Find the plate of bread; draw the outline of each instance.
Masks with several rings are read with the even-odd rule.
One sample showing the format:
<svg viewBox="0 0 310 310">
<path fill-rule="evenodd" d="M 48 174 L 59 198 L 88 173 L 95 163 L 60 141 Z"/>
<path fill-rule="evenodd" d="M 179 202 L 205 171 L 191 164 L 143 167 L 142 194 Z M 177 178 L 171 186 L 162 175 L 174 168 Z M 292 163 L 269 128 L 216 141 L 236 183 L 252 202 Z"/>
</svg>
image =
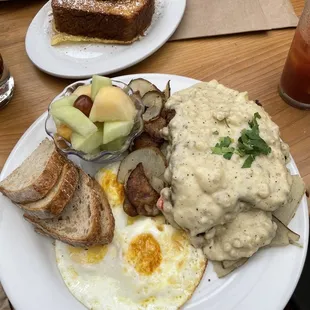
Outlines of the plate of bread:
<svg viewBox="0 0 310 310">
<path fill-rule="evenodd" d="M 296 286 L 305 261 L 309 235 L 307 202 L 305 195 L 305 187 L 288 147 L 281 139 L 278 126 L 274 124 L 259 102 L 251 101 L 246 93 L 231 89 L 215 81 L 203 82 L 180 76 L 157 74 L 137 74 L 110 79 L 99 75 L 69 85 L 52 101 L 48 109 L 24 134 L 11 153 L 0 175 L 0 279 L 14 307 L 21 310 L 88 309 L 150 310 L 205 309 L 275 310 L 284 308 Z M 139 119 L 144 126 L 134 129 Z M 141 114 L 140 103 L 144 106 Z"/>
<path fill-rule="evenodd" d="M 28 29 L 25 42 L 27 54 L 32 62 L 41 70 L 52 75 L 67 78 L 85 78 L 97 74 L 109 74 L 129 67 L 145 59 L 161 47 L 175 31 L 181 21 L 185 10 L 186 0 L 116 0 L 50 0 L 42 8 L 33 19 Z"/>
</svg>

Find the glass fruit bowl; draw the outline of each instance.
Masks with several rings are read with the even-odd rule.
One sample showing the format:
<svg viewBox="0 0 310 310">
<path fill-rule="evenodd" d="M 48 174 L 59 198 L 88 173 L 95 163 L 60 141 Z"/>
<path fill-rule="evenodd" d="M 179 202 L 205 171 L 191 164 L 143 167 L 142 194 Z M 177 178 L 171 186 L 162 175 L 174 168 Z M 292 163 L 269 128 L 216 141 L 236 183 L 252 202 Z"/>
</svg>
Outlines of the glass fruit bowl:
<svg viewBox="0 0 310 310">
<path fill-rule="evenodd" d="M 120 149 L 114 150 L 103 150 L 95 154 L 87 154 L 81 151 L 76 150 L 72 147 L 71 143 L 58 134 L 57 131 L 56 125 L 50 111 L 52 105 L 55 101 L 72 94 L 79 86 L 88 85 L 92 83 L 92 77 L 91 79 L 74 82 L 68 86 L 57 96 L 54 99 L 50 104 L 48 108 L 48 115 L 45 124 L 46 133 L 53 139 L 56 146 L 59 151 L 66 155 L 74 155 L 88 162 L 101 163 L 107 163 L 119 159 L 129 148 L 134 139 L 143 131 L 143 124 L 142 115 L 145 109 L 140 97 L 141 96 L 136 95 L 128 85 L 119 81 L 112 80 L 112 85 L 121 88 L 124 92 L 130 96 L 136 108 L 137 112 L 134 121 L 133 127 L 131 131 L 124 141 Z"/>
</svg>

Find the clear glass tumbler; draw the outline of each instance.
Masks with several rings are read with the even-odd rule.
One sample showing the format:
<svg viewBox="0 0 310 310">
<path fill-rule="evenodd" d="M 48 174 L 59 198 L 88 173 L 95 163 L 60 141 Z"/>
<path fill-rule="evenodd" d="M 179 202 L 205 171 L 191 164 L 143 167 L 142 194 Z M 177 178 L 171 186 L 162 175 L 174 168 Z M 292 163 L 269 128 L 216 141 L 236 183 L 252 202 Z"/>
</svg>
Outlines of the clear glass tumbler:
<svg viewBox="0 0 310 310">
<path fill-rule="evenodd" d="M 14 89 L 14 80 L 9 71 L 2 58 L 1 53 L 0 55 L 0 109 L 7 105 L 11 99 L 13 95 Z"/>
<path fill-rule="evenodd" d="M 301 16 L 288 54 L 279 85 L 279 92 L 282 98 L 289 104 L 297 108 L 310 110 L 310 0 L 307 0 Z"/>
</svg>

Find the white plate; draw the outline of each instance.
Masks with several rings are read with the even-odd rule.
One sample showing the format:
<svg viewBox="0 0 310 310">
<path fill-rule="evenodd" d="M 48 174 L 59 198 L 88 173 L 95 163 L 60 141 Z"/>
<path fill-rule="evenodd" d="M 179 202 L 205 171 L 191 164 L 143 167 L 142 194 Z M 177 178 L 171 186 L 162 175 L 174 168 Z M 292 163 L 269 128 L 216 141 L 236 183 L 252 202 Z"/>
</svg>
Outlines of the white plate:
<svg viewBox="0 0 310 310">
<path fill-rule="evenodd" d="M 76 79 L 89 77 L 95 74 L 109 74 L 129 67 L 143 60 L 152 54 L 157 50 L 167 41 L 177 28 L 183 16 L 186 4 L 186 0 L 155 0 L 156 6 L 155 12 L 151 26 L 147 31 L 146 36 L 130 45 L 111 45 L 95 43 L 68 43 L 53 47 L 50 43 L 52 30 L 51 21 L 52 18 L 50 1 L 44 5 L 32 21 L 27 31 L 25 44 L 27 53 L 30 59 L 38 68 L 47 73 L 56 76 L 66 78 L 76 78 Z"/>
<path fill-rule="evenodd" d="M 245 265 L 223 279 L 217 279 L 210 262 L 200 286 L 183 309 L 210 310 L 230 310 L 234 309 L 243 310 L 282 310 L 293 292 L 301 273 L 306 255 L 308 240 L 308 211 L 306 199 L 304 197 L 295 216 L 291 223 L 290 227 L 301 235 L 302 248 L 291 246 L 262 250 Z M 51 240 L 35 234 L 30 224 L 23 220 L 21 211 L 4 197 L 0 195 L 0 278 L 9 297 L 18 310 L 52 310 L 85 309 L 69 292 L 63 282 L 56 265 L 54 252 Z M 3 169 L 0 179 L 4 178 L 28 156 L 45 136 L 44 125 L 46 112 L 29 128 L 14 148 Z M 144 77 L 163 89 L 167 81 L 171 80 L 172 92 L 191 86 L 198 81 L 178 76 L 153 74 L 137 75 L 118 77 L 117 79 L 127 83 L 134 77 Z M 289 165 L 292 174 L 297 174 L 298 170 L 293 160 Z"/>
</svg>

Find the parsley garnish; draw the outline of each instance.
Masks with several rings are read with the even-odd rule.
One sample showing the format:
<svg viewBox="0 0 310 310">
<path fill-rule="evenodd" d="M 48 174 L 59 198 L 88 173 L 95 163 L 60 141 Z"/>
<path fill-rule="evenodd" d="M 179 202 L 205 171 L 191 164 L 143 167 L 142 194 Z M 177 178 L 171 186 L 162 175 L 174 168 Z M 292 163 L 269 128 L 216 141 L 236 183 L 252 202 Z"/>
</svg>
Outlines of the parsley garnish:
<svg viewBox="0 0 310 310">
<path fill-rule="evenodd" d="M 252 164 L 257 156 L 262 154 L 267 155 L 271 152 L 271 148 L 267 144 L 259 135 L 259 123 L 256 121 L 262 117 L 256 112 L 253 119 L 249 124 L 250 129 L 246 129 L 242 130 L 241 135 L 238 140 L 237 147 L 236 149 L 230 146 L 233 141 L 229 136 L 220 138 L 220 143 L 218 143 L 213 147 L 211 149 L 213 154 L 223 155 L 224 159 L 230 160 L 234 152 L 235 153 L 242 157 L 248 156 L 247 157 L 243 164 L 242 168 L 249 168 Z"/>
<path fill-rule="evenodd" d="M 227 137 L 221 137 L 220 139 L 220 143 L 217 143 L 214 148 L 213 146 L 211 149 L 213 154 L 223 155 L 224 158 L 230 160 L 236 148 L 230 147 L 230 145 L 233 141 L 230 137 L 226 136 Z"/>
<path fill-rule="evenodd" d="M 247 157 L 242 167 L 243 168 L 249 168 L 252 164 L 255 159 L 255 157 L 262 154 L 267 155 L 271 152 L 271 148 L 267 144 L 259 135 L 259 126 L 257 120 L 262 117 L 256 112 L 253 119 L 249 124 L 250 129 L 246 129 L 242 130 L 241 135 L 238 140 L 237 148 L 236 152 L 239 156 L 243 157 L 247 155 Z"/>
</svg>

